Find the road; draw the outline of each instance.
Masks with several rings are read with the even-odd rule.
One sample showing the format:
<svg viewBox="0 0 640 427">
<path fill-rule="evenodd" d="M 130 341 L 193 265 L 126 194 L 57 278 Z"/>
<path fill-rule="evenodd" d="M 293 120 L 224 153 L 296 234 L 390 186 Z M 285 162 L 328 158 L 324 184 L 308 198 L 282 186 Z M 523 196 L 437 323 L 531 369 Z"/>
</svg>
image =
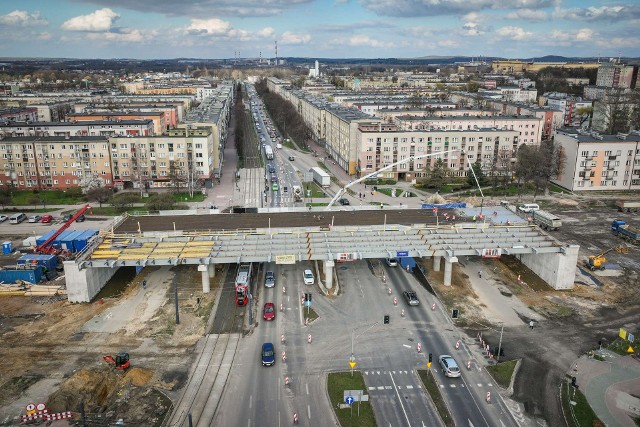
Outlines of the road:
<svg viewBox="0 0 640 427">
<path fill-rule="evenodd" d="M 416 370 L 425 368 L 428 353 L 433 353 L 433 371 L 453 414 L 456 425 L 491 426 L 515 426 L 498 395 L 498 390 L 476 364 L 469 372 L 464 366 L 462 378 L 454 379 L 444 378 L 437 367 L 437 357 L 441 354 L 452 354 L 462 366 L 469 358 L 463 346 L 457 351 L 454 345 L 460 334 L 450 324 L 441 310 L 431 311 L 430 304 L 435 300 L 409 275 L 399 268 L 388 268 L 386 285 L 372 274 L 368 262 L 338 264 L 338 275 L 342 293 L 336 298 L 327 298 L 320 295 L 317 286 L 303 286 L 301 278 L 305 264 L 267 267 L 276 271 L 278 283 L 272 290 L 259 286 L 256 306 L 259 313 L 266 300 L 285 307 L 284 313 L 278 312 L 275 322 L 259 321 L 256 329 L 239 344 L 237 355 L 215 419 L 216 425 L 245 426 L 289 424 L 294 412 L 299 415 L 300 425 L 335 426 L 326 396 L 326 372 L 347 370 L 352 351 L 359 370 L 363 372 L 367 388 L 379 425 L 408 426 L 441 425 L 428 397 L 424 393 Z M 299 294 L 312 291 L 314 308 L 321 317 L 308 326 L 303 325 Z M 268 341 L 275 343 L 278 356 L 286 352 L 286 363 L 279 357 L 274 367 L 261 367 L 259 350 L 262 343 Z M 418 307 L 408 307 L 401 298 L 401 291 L 408 288 L 415 290 L 423 304 Z M 489 389 L 494 396 L 490 405 L 484 400 Z M 385 313 L 391 316 L 390 325 L 382 324 Z M 285 386 L 284 377 L 290 377 L 290 386 Z M 416 348 L 418 341 L 423 346 L 420 354 Z M 286 339 L 285 345 L 280 343 L 282 333 Z M 393 305 L 393 297 L 398 298 L 398 306 Z M 392 288 L 392 296 L 388 295 L 387 287 Z M 306 342 L 309 333 L 313 343 Z M 284 284 L 287 293 L 281 293 Z M 406 316 L 399 314 L 404 308 Z"/>
</svg>

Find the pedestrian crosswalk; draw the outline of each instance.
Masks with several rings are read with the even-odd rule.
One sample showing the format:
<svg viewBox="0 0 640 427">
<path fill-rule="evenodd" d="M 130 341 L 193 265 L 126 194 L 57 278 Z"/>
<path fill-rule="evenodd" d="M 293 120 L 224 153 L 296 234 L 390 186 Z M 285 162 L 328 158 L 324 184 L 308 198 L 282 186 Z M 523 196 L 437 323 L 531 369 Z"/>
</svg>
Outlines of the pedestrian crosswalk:
<svg viewBox="0 0 640 427">
<path fill-rule="evenodd" d="M 373 384 L 368 386 L 369 392 L 380 392 L 397 389 L 398 390 L 409 390 L 420 389 L 420 386 L 414 383 L 415 379 L 413 375 L 413 371 L 407 370 L 367 370 L 362 373 L 368 378 L 367 382 Z M 455 379 L 450 379 L 439 384 L 440 388 L 467 388 L 467 383 Z M 493 383 L 478 383 L 474 385 L 481 389 L 493 387 Z M 394 376 L 394 381 L 391 381 L 390 375 Z M 389 380 L 389 385 L 385 380 Z M 385 382 L 380 384 L 381 380 Z"/>
</svg>

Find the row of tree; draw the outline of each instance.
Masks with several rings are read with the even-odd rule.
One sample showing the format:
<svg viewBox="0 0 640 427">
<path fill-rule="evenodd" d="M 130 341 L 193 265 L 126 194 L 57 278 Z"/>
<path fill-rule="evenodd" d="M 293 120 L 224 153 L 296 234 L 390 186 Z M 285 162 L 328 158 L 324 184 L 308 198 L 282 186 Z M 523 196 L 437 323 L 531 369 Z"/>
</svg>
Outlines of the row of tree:
<svg viewBox="0 0 640 427">
<path fill-rule="evenodd" d="M 257 92 L 262 99 L 267 110 L 274 123 L 284 138 L 290 138 L 294 140 L 299 147 L 307 149 L 307 142 L 312 139 L 313 135 L 310 128 L 305 122 L 303 118 L 297 111 L 294 105 L 278 95 L 269 91 L 266 79 L 261 79 L 255 86 Z"/>
</svg>

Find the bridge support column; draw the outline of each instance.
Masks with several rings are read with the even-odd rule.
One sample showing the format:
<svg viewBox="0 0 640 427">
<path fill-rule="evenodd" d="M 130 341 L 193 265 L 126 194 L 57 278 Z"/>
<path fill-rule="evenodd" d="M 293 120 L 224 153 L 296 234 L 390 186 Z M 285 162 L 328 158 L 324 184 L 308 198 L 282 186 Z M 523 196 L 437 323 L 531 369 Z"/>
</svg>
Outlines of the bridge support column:
<svg viewBox="0 0 640 427">
<path fill-rule="evenodd" d="M 329 260 L 324 262 L 324 266 L 325 282 L 324 284 L 327 289 L 331 289 L 333 286 L 333 274 L 334 262 L 333 260 Z"/>
<path fill-rule="evenodd" d="M 453 263 L 458 261 L 457 257 L 453 257 L 449 258 L 445 258 L 445 264 L 444 275 L 443 284 L 446 286 L 451 286 L 452 270 L 452 265 Z"/>
<path fill-rule="evenodd" d="M 433 271 L 440 271 L 441 258 L 443 258 L 440 256 L 434 256 L 433 259 Z"/>
<path fill-rule="evenodd" d="M 210 292 L 210 282 L 209 277 L 210 273 L 209 269 L 210 265 L 206 264 L 200 264 L 202 265 L 198 265 L 198 269 L 201 273 L 202 283 L 203 293 L 206 293 L 205 294 Z"/>
<path fill-rule="evenodd" d="M 209 277 L 210 279 L 215 278 L 215 264 L 208 264 L 209 269 L 208 271 Z"/>
</svg>

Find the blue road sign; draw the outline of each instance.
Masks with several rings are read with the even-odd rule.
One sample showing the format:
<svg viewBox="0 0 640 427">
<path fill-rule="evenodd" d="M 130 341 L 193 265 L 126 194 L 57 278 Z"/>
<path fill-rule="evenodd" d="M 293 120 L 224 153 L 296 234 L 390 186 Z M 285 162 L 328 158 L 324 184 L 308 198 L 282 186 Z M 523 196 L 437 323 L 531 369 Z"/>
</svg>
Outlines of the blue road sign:
<svg viewBox="0 0 640 427">
<path fill-rule="evenodd" d="M 396 254 L 397 257 L 408 257 L 408 251 L 397 251 Z"/>
<path fill-rule="evenodd" d="M 311 307 L 312 303 L 311 301 L 305 301 L 304 303 L 305 307 Z"/>
<path fill-rule="evenodd" d="M 629 333 L 628 332 L 627 338 L 629 342 L 634 342 L 635 337 L 634 336 L 633 334 Z"/>
<path fill-rule="evenodd" d="M 349 405 L 353 404 L 354 400 L 354 397 L 352 396 L 349 396 L 345 397 L 345 400 L 346 404 L 350 404 Z"/>
</svg>

